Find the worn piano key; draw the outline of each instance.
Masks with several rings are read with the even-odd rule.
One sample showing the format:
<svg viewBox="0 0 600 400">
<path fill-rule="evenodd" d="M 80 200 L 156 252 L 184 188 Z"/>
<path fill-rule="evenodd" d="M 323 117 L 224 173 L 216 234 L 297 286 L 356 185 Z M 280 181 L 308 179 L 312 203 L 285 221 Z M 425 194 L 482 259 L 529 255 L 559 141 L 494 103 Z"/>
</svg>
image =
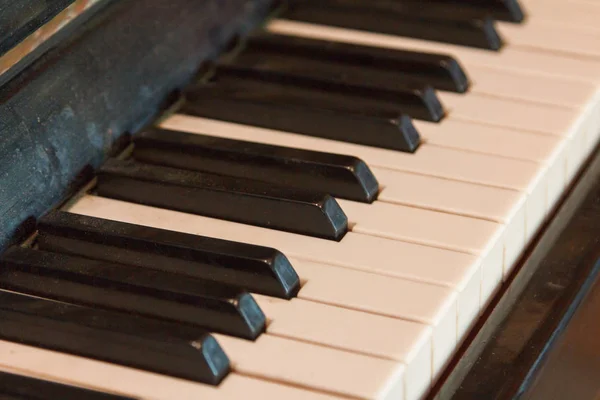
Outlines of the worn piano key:
<svg viewBox="0 0 600 400">
<path fill-rule="evenodd" d="M 382 278 L 377 284 L 398 278 L 403 289 L 398 289 L 408 298 L 399 304 L 390 306 L 404 309 L 404 318 L 439 325 L 443 319 L 441 309 L 447 309 L 443 304 L 449 304 L 448 289 L 460 292 L 459 313 L 466 316 L 471 313 L 478 314 L 482 279 L 482 261 L 473 255 L 350 232 L 341 242 L 334 242 L 218 220 L 86 195 L 69 209 L 76 213 L 180 231 L 193 234 L 209 234 L 219 237 L 235 238 L 256 244 L 273 243 L 290 257 L 294 258 L 295 265 L 299 260 L 317 262 L 322 265 L 322 273 L 311 273 L 316 284 L 333 264 L 348 270 L 356 270 Z M 353 293 L 364 301 L 372 303 L 370 299 L 362 299 L 362 294 L 367 293 L 368 287 L 339 285 L 335 283 L 348 281 L 347 276 L 341 275 L 338 280 L 330 276 L 331 288 L 330 293 L 321 293 L 321 297 L 336 297 L 340 292 Z M 452 320 L 454 325 L 453 332 L 463 332 L 470 320 L 466 317 L 462 326 L 458 329 L 456 314 Z M 310 276 L 301 268 L 298 273 L 309 280 L 298 293 L 301 298 L 307 285 L 312 285 Z M 494 279 L 486 278 L 486 287 L 494 287 Z M 367 277 L 362 276 L 357 282 L 374 282 Z M 410 301 L 411 296 L 421 296 L 420 301 L 415 303 Z M 389 297 L 381 297 L 381 302 L 387 302 Z M 376 291 L 367 297 L 375 296 Z"/>
<path fill-rule="evenodd" d="M 502 40 L 495 28 L 493 20 L 478 13 L 463 9 L 457 12 L 434 3 L 428 3 L 425 8 L 421 1 L 365 0 L 313 0 L 293 2 L 286 11 L 282 13 L 281 18 L 327 25 L 415 38 L 424 40 L 444 42 L 465 46 L 494 50 L 499 50 L 502 46 Z"/>
<path fill-rule="evenodd" d="M 125 264 L 179 274 L 193 278 L 217 282 L 249 290 L 249 291 L 287 299 L 296 295 L 300 286 L 299 278 L 289 261 L 280 251 L 271 248 L 153 228 L 90 217 L 59 211 L 52 211 L 38 221 L 38 231 L 37 244 L 40 249 Z"/>
<path fill-rule="evenodd" d="M 223 87 L 219 81 L 195 86 L 186 92 L 187 101 L 181 108 L 181 113 L 241 123 L 331 139 L 396 150 L 410 153 L 415 152 L 420 143 L 420 137 L 409 116 L 401 112 L 396 105 L 387 103 L 384 109 L 380 102 L 370 96 L 371 92 L 361 95 L 356 87 L 343 91 L 325 89 L 322 84 L 306 87 L 262 80 L 238 79 L 233 87 Z"/>
<path fill-rule="evenodd" d="M 250 67 L 270 71 L 284 71 L 292 73 L 322 73 L 334 69 L 338 76 L 343 77 L 351 82 L 366 83 L 375 87 L 390 89 L 397 87 L 405 87 L 405 82 L 418 83 L 422 85 L 429 85 L 437 89 L 462 93 L 469 88 L 469 80 L 458 60 L 446 54 L 393 50 L 375 47 L 355 45 L 341 42 L 304 38 L 295 36 L 262 32 L 245 39 L 243 51 L 226 61 L 234 65 Z"/>
<path fill-rule="evenodd" d="M 268 381 L 280 382 L 293 386 L 310 388 L 314 390 L 347 398 L 356 398 L 368 400 L 387 400 L 404 399 L 404 380 L 405 368 L 403 364 L 396 362 L 332 348 L 269 335 L 264 335 L 253 343 L 234 338 L 217 335 L 217 338 L 225 350 L 235 361 L 234 369 L 245 375 L 259 377 Z"/>
<path fill-rule="evenodd" d="M 28 249 L 11 248 L 5 253 L 0 261 L 2 268 L 0 276 L 0 287 L 6 289 L 61 301 L 128 313 L 191 325 L 198 326 L 248 339 L 255 339 L 263 332 L 265 324 L 265 317 L 251 295 L 245 292 L 211 283 L 192 285 L 194 294 L 163 290 L 159 286 L 169 286 L 168 277 L 150 270 L 145 271 L 138 267 L 133 267 L 77 257 Z"/>
<path fill-rule="evenodd" d="M 340 240 L 347 232 L 347 218 L 334 198 L 326 194 L 296 189 L 253 180 L 138 163 L 128 160 L 110 159 L 98 170 L 97 192 L 103 196 L 218 218 L 334 240 Z"/>
<path fill-rule="evenodd" d="M 383 85 L 377 86 L 365 83 L 364 78 L 351 76 L 335 71 L 335 66 L 300 61 L 299 69 L 288 68 L 285 62 L 275 62 L 265 67 L 256 67 L 252 61 L 248 62 L 242 57 L 234 62 L 227 64 L 223 63 L 218 66 L 216 78 L 219 84 L 236 86 L 241 80 L 246 79 L 278 83 L 295 88 L 309 86 L 324 91 L 340 89 L 355 95 L 366 94 L 369 98 L 369 105 L 378 107 L 391 113 L 397 110 L 413 118 L 433 122 L 439 122 L 445 115 L 444 109 L 432 87 L 418 82 L 410 82 L 396 79 L 392 91 L 391 85 Z M 264 56 L 263 63 L 269 63 L 273 58 Z M 357 100 L 358 105 L 365 102 L 365 98 Z"/>
<path fill-rule="evenodd" d="M 557 1 L 542 1 L 528 0 L 522 2 L 530 12 L 528 22 L 538 22 L 550 25 L 554 25 L 559 32 L 567 30 L 571 31 L 578 30 L 584 30 L 590 32 L 599 32 L 600 28 L 597 22 L 597 16 L 600 11 L 600 4 L 594 0 L 590 1 L 579 1 L 575 4 L 571 2 Z"/>
<path fill-rule="evenodd" d="M 268 316 L 270 321 L 267 331 L 269 335 L 283 337 L 340 349 L 400 362 L 405 365 L 404 383 L 406 399 L 417 399 L 425 393 L 432 379 L 432 331 L 431 327 L 418 323 L 329 305 L 318 302 L 296 299 L 289 301 L 258 295 L 257 300 Z"/>
<path fill-rule="evenodd" d="M 3 323 L 0 329 L 0 335 L 2 339 L 91 358 L 212 385 L 218 385 L 229 373 L 229 360 L 214 338 L 204 329 L 179 326 L 146 319 L 129 314 L 123 314 L 68 304 L 7 292 L 0 292 L 0 313 Z"/>
<path fill-rule="evenodd" d="M 230 140 L 206 135 L 196 135 L 184 132 L 156 129 L 149 129 L 135 136 L 134 141 L 135 145 L 132 155 L 137 161 L 178 168 L 245 178 L 329 194 L 335 197 L 369 203 L 375 199 L 379 190 L 377 181 L 365 163 L 356 157 L 323 152 L 309 151 L 287 147 L 268 145 L 245 141 Z"/>
<path fill-rule="evenodd" d="M 472 14 L 478 14 L 483 17 L 488 15 L 498 20 L 517 23 L 523 22 L 525 18 L 525 13 L 518 0 L 424 0 L 416 0 L 421 2 L 425 8 L 431 5 L 438 6 L 442 5 L 452 9 L 456 12 L 460 12 L 464 10 Z M 398 3 L 402 3 L 407 0 L 399 0 Z M 414 4 L 415 0 L 408 0 Z"/>
<path fill-rule="evenodd" d="M 4 372 L 0 372 L 0 398 L 3 400 L 21 400 L 25 399 L 34 400 L 55 400 L 59 399 L 64 400 L 133 400 L 132 398 L 128 398 L 121 396 L 60 384 L 46 380 Z"/>
</svg>

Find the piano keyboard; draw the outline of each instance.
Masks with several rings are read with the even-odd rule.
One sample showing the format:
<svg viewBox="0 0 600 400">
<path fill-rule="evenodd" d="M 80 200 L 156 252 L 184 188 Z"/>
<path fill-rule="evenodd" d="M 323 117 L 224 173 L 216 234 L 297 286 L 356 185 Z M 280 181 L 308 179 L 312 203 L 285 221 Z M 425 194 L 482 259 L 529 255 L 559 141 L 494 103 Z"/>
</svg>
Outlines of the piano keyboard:
<svg viewBox="0 0 600 400">
<path fill-rule="evenodd" d="M 215 65 L 211 76 L 188 87 L 186 104 L 133 138 L 133 147 L 101 167 L 93 186 L 40 220 L 34 248 L 10 248 L 0 259 L 0 313 L 8 323 L 0 325 L 0 369 L 35 385 L 55 385 L 108 398 L 173 399 L 423 399 L 436 393 L 428 393 L 480 315 L 517 264 L 518 260 L 596 145 L 600 135 L 600 4 L 590 0 L 526 0 L 524 22 L 516 1 L 368 1 L 326 0 L 293 4 Z M 498 21 L 485 20 L 489 11 Z"/>
</svg>

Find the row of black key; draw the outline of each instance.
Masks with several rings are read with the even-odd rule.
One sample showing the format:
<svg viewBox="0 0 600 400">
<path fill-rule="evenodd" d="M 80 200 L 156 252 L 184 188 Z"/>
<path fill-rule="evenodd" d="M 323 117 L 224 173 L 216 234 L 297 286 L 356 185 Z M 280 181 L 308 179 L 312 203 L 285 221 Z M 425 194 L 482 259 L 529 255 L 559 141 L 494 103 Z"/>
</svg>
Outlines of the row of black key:
<svg viewBox="0 0 600 400">
<path fill-rule="evenodd" d="M 259 32 L 246 41 L 242 50 L 221 60 L 216 69 L 215 82 L 195 86 L 187 92 L 187 101 L 181 112 L 389 148 L 411 149 L 410 130 L 398 129 L 404 117 L 397 118 L 397 107 L 414 116 L 429 120 L 438 120 L 444 113 L 431 85 L 462 93 L 468 86 L 468 79 L 459 64 L 449 56 L 388 50 Z M 169 131 L 149 130 L 135 136 L 131 160 L 111 160 L 99 170 L 97 193 L 102 196 L 190 213 L 340 241 L 348 230 L 347 216 L 331 196 L 366 202 L 374 201 L 378 191 L 377 181 L 362 161 L 352 157 Z"/>
<path fill-rule="evenodd" d="M 445 111 L 434 89 L 464 93 L 469 85 L 468 78 L 457 61 L 448 55 L 413 52 L 354 45 L 268 33 L 257 33 L 241 44 L 237 50 L 219 60 L 208 81 L 193 86 L 186 91 L 186 102 L 179 111 L 187 114 L 342 141 L 406 152 L 415 152 L 420 144 L 420 137 L 412 122 L 413 118 L 439 123 L 445 116 Z"/>
<path fill-rule="evenodd" d="M 221 382 L 229 373 L 230 363 L 228 358 L 214 338 L 203 328 L 191 327 L 119 312 L 111 312 L 100 309 L 73 304 L 67 304 L 26 295 L 0 291 L 0 316 L 2 320 L 0 327 L 0 339 L 116 364 L 203 383 L 215 385 Z"/>
<path fill-rule="evenodd" d="M 499 50 L 504 44 L 495 27 L 494 18 L 516 22 L 524 21 L 524 13 L 517 1 L 499 0 L 353 0 L 292 0 L 281 16 L 282 18 L 331 26 L 361 30 L 455 44 L 492 50 Z"/>
<path fill-rule="evenodd" d="M 218 332 L 253 341 L 265 330 L 266 318 L 249 291 L 288 299 L 294 297 L 300 288 L 299 278 L 287 258 L 274 249 L 100 219 L 55 210 L 39 220 L 35 248 L 10 247 L 0 258 L 0 289 L 23 293 L 27 296 L 0 291 L 0 339 L 7 340 L 110 362 L 210 384 L 218 384 L 230 370 L 228 358 L 209 332 Z"/>
</svg>

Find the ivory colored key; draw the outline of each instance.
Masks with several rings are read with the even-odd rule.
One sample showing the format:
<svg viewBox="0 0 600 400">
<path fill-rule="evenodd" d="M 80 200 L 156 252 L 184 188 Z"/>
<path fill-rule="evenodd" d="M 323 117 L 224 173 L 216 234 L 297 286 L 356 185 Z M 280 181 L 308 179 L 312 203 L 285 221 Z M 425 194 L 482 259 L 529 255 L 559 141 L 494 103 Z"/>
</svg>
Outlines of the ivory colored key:
<svg viewBox="0 0 600 400">
<path fill-rule="evenodd" d="M 457 251 L 471 254 L 481 259 L 482 277 L 482 298 L 488 299 L 502 281 L 503 273 L 503 258 L 505 249 L 504 236 L 504 225 L 487 221 L 428 210 L 377 202 L 364 208 L 358 203 L 347 201 L 341 201 L 341 205 L 346 210 L 353 225 L 352 232 L 399 240 Z M 506 249 L 510 253 L 515 253 L 514 249 Z"/>
<path fill-rule="evenodd" d="M 419 129 L 427 140 L 427 144 L 485 154 L 500 156 L 522 160 L 533 161 L 547 164 L 551 164 L 555 153 L 563 153 L 567 144 L 565 140 L 559 137 L 530 132 L 503 127 L 486 126 L 463 121 L 449 120 L 442 125 L 419 123 Z"/>
<path fill-rule="evenodd" d="M 586 0 L 565 2 L 561 0 L 556 1 L 554 0 L 550 1 L 546 0 L 540 1 L 528 0 L 524 2 L 531 12 L 529 18 L 531 22 L 542 23 L 555 26 L 559 31 L 565 28 L 593 32 L 598 32 L 599 28 L 597 22 L 598 15 L 600 14 L 600 5 L 596 0 L 584 1 Z"/>
<path fill-rule="evenodd" d="M 527 71 L 511 71 L 484 66 L 470 65 L 468 72 L 472 83 L 470 92 L 493 97 L 531 102 L 541 104 L 545 104 L 567 108 L 581 110 L 589 103 L 596 102 L 595 97 L 598 91 L 594 83 L 575 79 L 578 77 L 555 77 Z"/>
<path fill-rule="evenodd" d="M 432 329 L 426 325 L 327 305 L 299 299 L 289 301 L 258 295 L 258 301 L 261 307 L 269 317 L 270 322 L 267 329 L 267 334 L 279 337 L 311 343 L 376 357 L 405 364 L 404 383 L 405 399 L 420 399 L 425 393 L 432 381 L 432 361 L 433 357 L 431 335 Z"/>
<path fill-rule="evenodd" d="M 504 241 L 504 277 L 510 272 L 526 243 L 526 212 L 525 207 L 526 199 L 524 193 L 510 190 L 482 186 L 432 177 L 388 170 L 380 169 L 376 171 L 384 187 L 379 198 L 379 203 L 387 203 L 400 204 L 454 214 L 467 216 L 500 223 L 505 226 Z M 408 186 L 412 190 L 404 190 Z"/>
<path fill-rule="evenodd" d="M 214 335 L 231 358 L 233 370 L 238 373 L 277 382 L 280 382 L 303 388 L 307 388 L 337 395 L 370 400 L 405 399 L 404 377 L 405 369 L 403 364 L 307 343 L 266 335 L 254 342 L 249 342 L 222 335 Z"/>
<path fill-rule="evenodd" d="M 62 353 L 0 340 L 0 371 L 23 374 L 34 377 L 41 377 L 55 382 L 74 385 L 84 388 L 94 389 L 125 396 L 155 400 L 171 400 L 175 392 L 179 400 L 224 400 L 245 398 L 248 393 L 261 393 L 261 399 L 272 400 L 288 399 L 293 400 L 329 400 L 340 399 L 339 397 L 266 381 L 256 378 L 231 374 L 217 387 L 170 377 Z"/>
<path fill-rule="evenodd" d="M 205 230 L 215 237 L 243 238 L 250 243 L 270 243 L 297 260 L 312 261 L 340 266 L 350 271 L 355 270 L 378 274 L 387 277 L 400 277 L 411 280 L 398 279 L 397 285 L 404 285 L 403 294 L 408 296 L 407 300 L 401 302 L 404 318 L 429 324 L 444 325 L 442 316 L 449 316 L 453 325 L 452 332 L 456 333 L 456 314 L 447 310 L 455 306 L 455 294 L 441 285 L 460 292 L 459 319 L 463 325 L 457 329 L 462 333 L 470 323 L 469 318 L 461 318 L 461 314 L 478 315 L 481 285 L 480 260 L 472 255 L 351 233 L 333 246 L 323 246 L 324 240 L 310 240 L 306 237 L 295 235 L 283 235 L 279 232 L 174 212 L 94 197 L 86 196 L 78 201 L 69 211 L 76 213 L 134 223 L 195 234 L 200 234 Z M 419 301 L 408 300 L 421 296 Z M 400 263 L 399 254 L 403 255 Z"/>
<path fill-rule="evenodd" d="M 402 320 L 412 321 L 432 328 L 432 370 L 434 377 L 439 374 L 455 348 L 458 339 L 462 338 L 480 311 L 477 302 L 480 290 L 480 269 L 473 270 L 474 276 L 456 274 L 452 275 L 450 271 L 440 271 L 439 284 L 448 288 L 443 288 L 411 281 L 339 267 L 314 263 L 298 259 L 292 259 L 294 264 L 304 280 L 303 287 L 297 298 Z M 415 349 L 420 347 L 412 340 L 406 340 L 408 347 Z M 450 291 L 453 282 L 458 293 Z M 413 357 L 407 356 L 407 360 Z"/>
<path fill-rule="evenodd" d="M 162 123 L 163 127 L 190 132 L 210 132 L 214 135 L 283 144 L 299 148 L 312 149 L 327 148 L 332 152 L 355 155 L 365 160 L 377 177 L 383 171 L 389 170 L 410 172 L 435 177 L 520 191 L 530 195 L 527 199 L 528 206 L 526 231 L 528 238 L 532 235 L 544 218 L 546 207 L 546 186 L 538 183 L 544 176 L 547 170 L 537 163 L 493 157 L 434 147 L 424 144 L 418 152 L 407 157 L 398 152 L 390 151 L 335 141 L 312 138 L 287 133 L 283 135 L 278 132 L 259 128 L 179 115 L 175 115 Z M 385 182 L 378 178 L 382 187 L 392 189 L 395 180 L 390 179 Z M 389 195 L 386 201 L 392 201 Z M 403 190 L 402 186 L 397 190 Z"/>
<path fill-rule="evenodd" d="M 600 36 L 597 32 L 578 29 L 571 29 L 550 24 L 539 23 L 535 20 L 525 25 L 519 26 L 507 24 L 503 24 L 500 28 L 502 35 L 510 45 L 525 49 L 531 49 L 535 51 L 546 51 L 555 54 L 561 54 L 567 56 L 588 58 L 592 60 L 600 60 Z M 596 17 L 600 14 L 600 7 L 595 13 Z"/>
</svg>

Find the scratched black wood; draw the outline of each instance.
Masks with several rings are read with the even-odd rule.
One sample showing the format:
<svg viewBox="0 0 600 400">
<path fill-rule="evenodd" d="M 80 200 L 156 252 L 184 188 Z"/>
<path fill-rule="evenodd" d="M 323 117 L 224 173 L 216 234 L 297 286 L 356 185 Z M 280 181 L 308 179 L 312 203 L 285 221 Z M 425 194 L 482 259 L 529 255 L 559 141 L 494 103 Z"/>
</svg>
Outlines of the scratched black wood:
<svg viewBox="0 0 600 400">
<path fill-rule="evenodd" d="M 111 145 L 125 132 L 136 130 L 150 119 L 173 90 L 188 83 L 202 61 L 215 56 L 234 35 L 245 32 L 264 18 L 271 0 L 119 0 L 107 6 L 56 48 L 46 53 L 0 89 L 0 250 L 14 239 L 19 227 L 30 217 L 37 217 L 59 202 L 67 193 L 70 185 L 78 174 L 88 166 L 98 167 Z"/>
<path fill-rule="evenodd" d="M 8 51 L 76 0 L 2 0 L 0 3 L 0 57 Z"/>
</svg>

